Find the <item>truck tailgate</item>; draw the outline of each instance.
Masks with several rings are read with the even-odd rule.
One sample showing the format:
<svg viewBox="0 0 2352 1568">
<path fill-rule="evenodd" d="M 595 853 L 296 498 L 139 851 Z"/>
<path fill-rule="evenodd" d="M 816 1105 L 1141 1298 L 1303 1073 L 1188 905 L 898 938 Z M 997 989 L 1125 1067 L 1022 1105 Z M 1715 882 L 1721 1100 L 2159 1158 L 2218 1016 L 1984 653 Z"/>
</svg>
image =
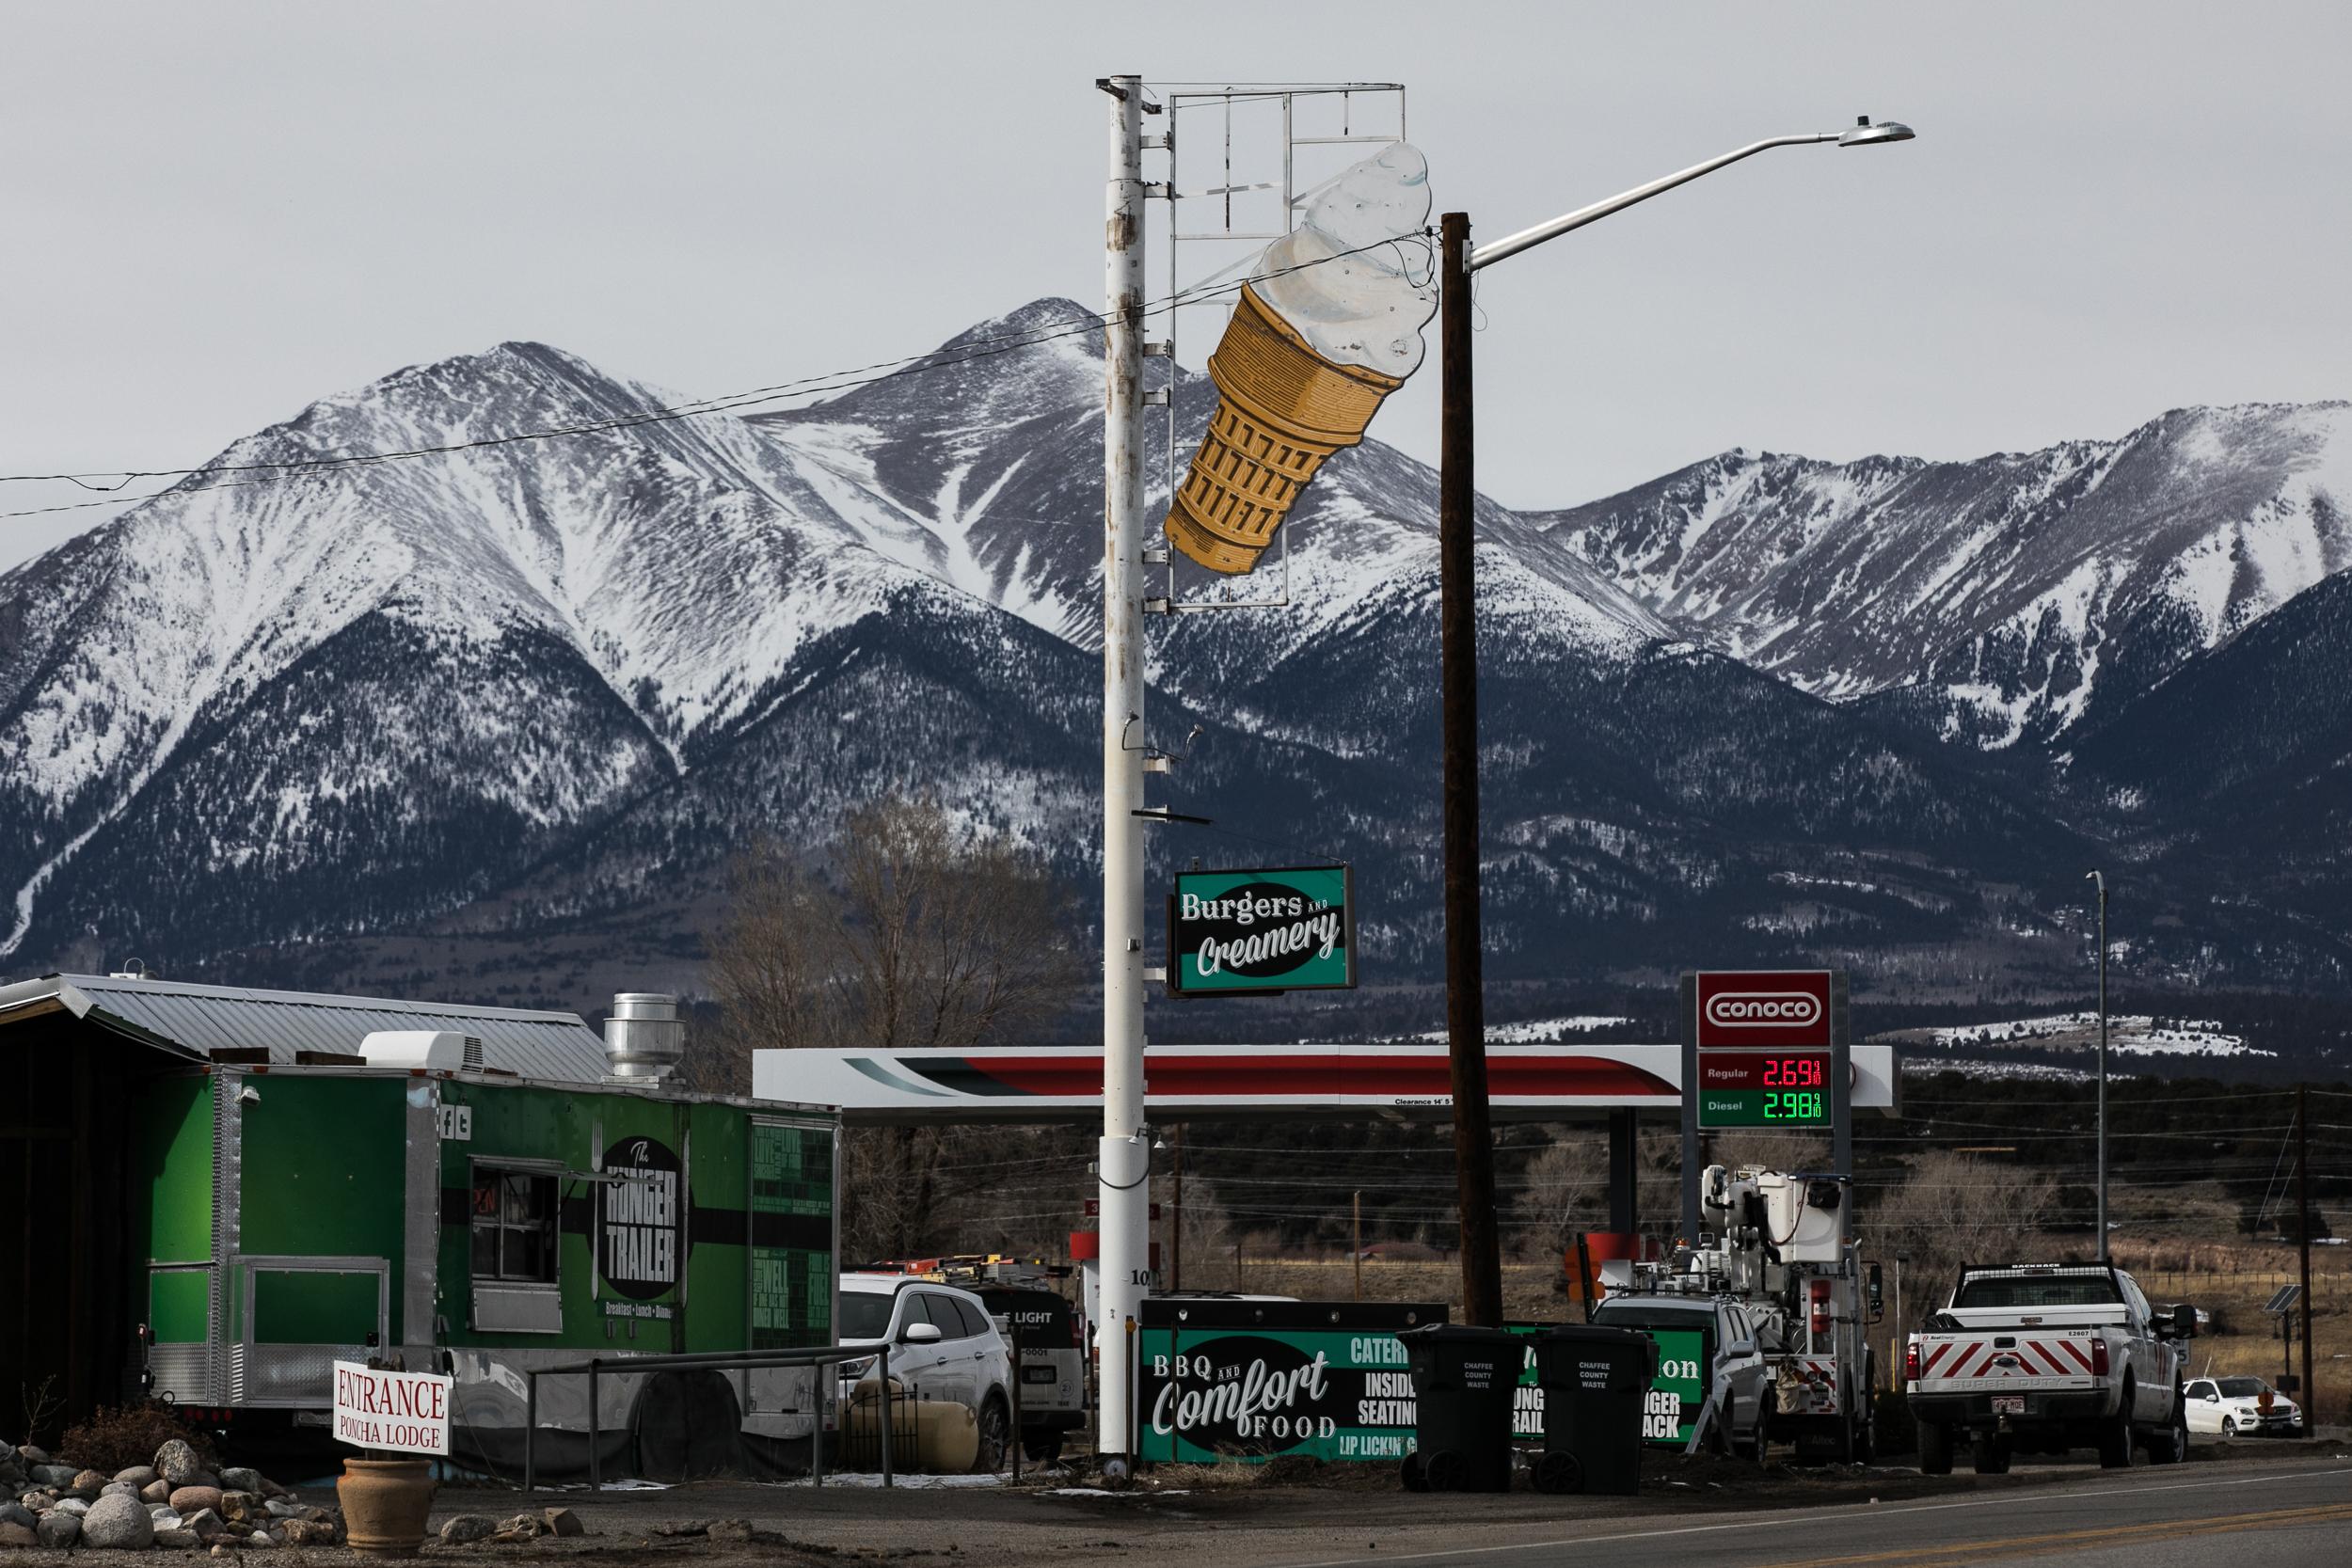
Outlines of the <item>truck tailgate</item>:
<svg viewBox="0 0 2352 1568">
<path fill-rule="evenodd" d="M 2093 1372 L 2093 1345 L 2099 1336 L 2097 1329 L 1928 1334 L 1920 1338 L 1920 1374 L 1912 1386 L 1920 1393 L 1966 1393 L 1997 1391 L 2028 1384 L 2049 1389 L 2087 1389 L 2100 1386 Z"/>
</svg>

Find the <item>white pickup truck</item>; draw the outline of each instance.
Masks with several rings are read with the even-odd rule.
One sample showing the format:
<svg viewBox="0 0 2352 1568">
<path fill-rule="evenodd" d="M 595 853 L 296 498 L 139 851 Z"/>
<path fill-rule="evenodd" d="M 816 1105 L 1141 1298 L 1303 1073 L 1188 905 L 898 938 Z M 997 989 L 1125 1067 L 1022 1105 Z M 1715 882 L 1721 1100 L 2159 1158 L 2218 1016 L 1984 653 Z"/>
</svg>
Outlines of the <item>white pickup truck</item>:
<svg viewBox="0 0 2352 1568">
<path fill-rule="evenodd" d="M 1949 1300 L 1904 1347 L 1906 1403 L 1917 1424 L 1921 1471 L 1948 1474 L 1957 1444 L 1969 1442 L 1978 1473 L 2005 1472 L 2016 1451 L 2056 1453 L 2078 1447 L 2096 1448 L 2103 1467 L 2128 1466 L 2135 1445 L 2145 1447 L 2153 1464 L 2175 1463 L 2186 1456 L 2187 1433 L 2182 1384 L 2185 1339 L 2194 1333 L 2195 1310 L 2188 1306 L 2153 1309 L 2130 1275 L 2105 1264 L 2019 1264 L 1963 1268 Z"/>
</svg>

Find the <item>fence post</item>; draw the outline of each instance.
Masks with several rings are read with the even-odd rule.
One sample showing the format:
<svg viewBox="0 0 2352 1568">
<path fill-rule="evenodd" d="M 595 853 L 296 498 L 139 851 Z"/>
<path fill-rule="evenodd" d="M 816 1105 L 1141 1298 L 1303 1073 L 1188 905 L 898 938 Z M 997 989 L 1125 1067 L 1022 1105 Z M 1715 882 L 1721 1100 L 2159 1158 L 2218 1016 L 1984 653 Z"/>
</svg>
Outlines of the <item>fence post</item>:
<svg viewBox="0 0 2352 1568">
<path fill-rule="evenodd" d="M 882 1342 L 878 1366 L 882 1402 L 880 1429 L 882 1485 L 886 1489 L 894 1486 L 892 1449 L 895 1445 L 895 1436 L 890 1363 L 891 1341 L 886 1338 Z"/>
<path fill-rule="evenodd" d="M 600 1358 L 592 1357 L 589 1362 L 588 1379 L 589 1432 L 590 1453 L 589 1462 L 592 1492 L 601 1492 L 600 1467 L 599 1378 Z"/>
<path fill-rule="evenodd" d="M 811 1470 L 812 1485 L 820 1490 L 823 1484 L 823 1460 L 824 1418 L 833 1392 L 837 1389 L 838 1378 L 837 1372 L 838 1363 L 819 1362 L 813 1369 L 816 1374 L 813 1402 Z"/>
<path fill-rule="evenodd" d="M 526 1402 L 524 1445 L 524 1490 L 527 1497 L 535 1494 L 535 1447 L 537 1395 L 537 1371 L 525 1372 L 526 1386 Z"/>
</svg>

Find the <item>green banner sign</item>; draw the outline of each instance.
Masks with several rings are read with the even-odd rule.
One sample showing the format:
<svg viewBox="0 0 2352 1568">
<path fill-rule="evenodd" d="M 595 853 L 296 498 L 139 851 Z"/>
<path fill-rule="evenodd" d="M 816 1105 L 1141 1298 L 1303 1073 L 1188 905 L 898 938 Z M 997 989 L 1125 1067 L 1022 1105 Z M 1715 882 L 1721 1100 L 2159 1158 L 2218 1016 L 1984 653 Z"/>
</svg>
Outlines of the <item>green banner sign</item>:
<svg viewBox="0 0 2352 1568">
<path fill-rule="evenodd" d="M 1643 1439 L 1653 1446 L 1684 1447 L 1704 1400 L 1704 1335 L 1696 1330 L 1640 1330 L 1659 1345 L 1658 1370 L 1645 1400 Z M 1539 1385 L 1534 1339 L 1553 1325 L 1535 1323 L 1507 1323 L 1508 1331 L 1528 1337 L 1514 1408 L 1513 1437 L 1524 1445 L 1540 1448 L 1544 1437 L 1544 1392 Z"/>
<path fill-rule="evenodd" d="M 1705 1336 L 1697 1330 L 1647 1330 L 1659 1350 L 1658 1372 L 1653 1379 L 1645 1405 L 1644 1434 L 1646 1441 L 1679 1448 L 1687 1444 L 1705 1398 Z"/>
<path fill-rule="evenodd" d="M 1183 1329 L 1146 1325 L 1136 1336 L 1139 1357 L 1138 1455 L 1146 1461 L 1210 1462 L 1222 1458 L 1262 1459 L 1278 1454 L 1302 1454 L 1330 1462 L 1399 1461 L 1414 1449 L 1416 1401 L 1405 1347 L 1392 1331 L 1249 1328 Z"/>
<path fill-rule="evenodd" d="M 1345 866 L 1179 872 L 1168 906 L 1170 953 L 1168 973 L 1170 990 L 1184 996 L 1268 994 L 1305 990 L 1347 989 L 1356 985 L 1351 873 Z"/>
</svg>

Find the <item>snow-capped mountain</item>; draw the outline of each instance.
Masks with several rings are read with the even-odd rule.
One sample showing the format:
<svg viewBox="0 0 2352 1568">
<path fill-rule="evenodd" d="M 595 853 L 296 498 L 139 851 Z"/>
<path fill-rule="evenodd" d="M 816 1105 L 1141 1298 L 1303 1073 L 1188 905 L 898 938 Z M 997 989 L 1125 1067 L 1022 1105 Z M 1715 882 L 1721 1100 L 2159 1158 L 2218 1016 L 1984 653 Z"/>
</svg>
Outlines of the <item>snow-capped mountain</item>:
<svg viewBox="0 0 2352 1568">
<path fill-rule="evenodd" d="M 819 847 L 845 810 L 888 788 L 929 790 L 977 823 L 1033 845 L 1083 885 L 1097 839 L 1101 342 L 1087 311 L 1049 299 L 976 327 L 904 371 L 792 414 L 668 416 L 677 398 L 525 342 L 399 372 L 237 443 L 202 476 L 0 579 L 0 967 L 146 959 L 186 974 L 541 996 L 582 1006 L 617 983 L 694 986 L 698 939 L 720 904 L 730 857 L 762 835 Z M 1574 979 L 1715 961 L 1836 959 L 1924 988 L 1979 985 L 1987 965 L 2061 974 L 2074 960 L 2069 885 L 2097 848 L 2079 821 L 2155 846 L 2164 790 L 2088 740 L 2063 807 L 2019 754 L 1947 744 L 1894 705 L 1922 690 L 1974 719 L 2025 712 L 2011 737 L 2098 734 L 2109 706 L 2146 712 L 2302 582 L 2343 563 L 2343 405 L 2169 417 L 2121 444 L 1970 465 L 1820 465 L 1734 453 L 1594 508 L 1538 515 L 1480 506 L 1481 699 L 1490 973 Z M 1435 474 L 1372 440 L 1333 459 L 1289 528 L 1288 606 L 1155 619 L 1150 736 L 1202 736 L 1153 795 L 1217 825 L 1154 832 L 1158 863 L 1335 856 L 1357 865 L 1370 960 L 1401 980 L 1438 970 Z M 1181 376 L 1172 404 L 1180 462 L 1214 397 L 1203 377 Z M 285 472 L 257 466 L 453 445 L 434 456 Z M 2193 568 L 2226 533 L 2242 564 L 2217 598 Z M 2208 969 L 2246 979 L 2280 958 L 2276 944 Z M 2100 591 L 2052 607 L 2091 561 Z M 1218 591 L 1187 568 L 1170 585 L 1180 600 Z M 1995 702 L 1952 675 L 1965 649 Z M 589 433 L 522 442 L 498 437 L 587 423 Z"/>
<path fill-rule="evenodd" d="M 2216 647 L 2352 561 L 2352 404 L 2178 409 L 2122 437 L 1951 464 L 1878 457 L 1843 465 L 1736 450 L 1624 494 L 1539 519 L 1556 540 L 1597 564 L 1686 633 L 1833 701 L 1879 696 L 1944 735 L 1991 748 L 2051 740 L 2147 689 L 2193 655 Z"/>
</svg>

